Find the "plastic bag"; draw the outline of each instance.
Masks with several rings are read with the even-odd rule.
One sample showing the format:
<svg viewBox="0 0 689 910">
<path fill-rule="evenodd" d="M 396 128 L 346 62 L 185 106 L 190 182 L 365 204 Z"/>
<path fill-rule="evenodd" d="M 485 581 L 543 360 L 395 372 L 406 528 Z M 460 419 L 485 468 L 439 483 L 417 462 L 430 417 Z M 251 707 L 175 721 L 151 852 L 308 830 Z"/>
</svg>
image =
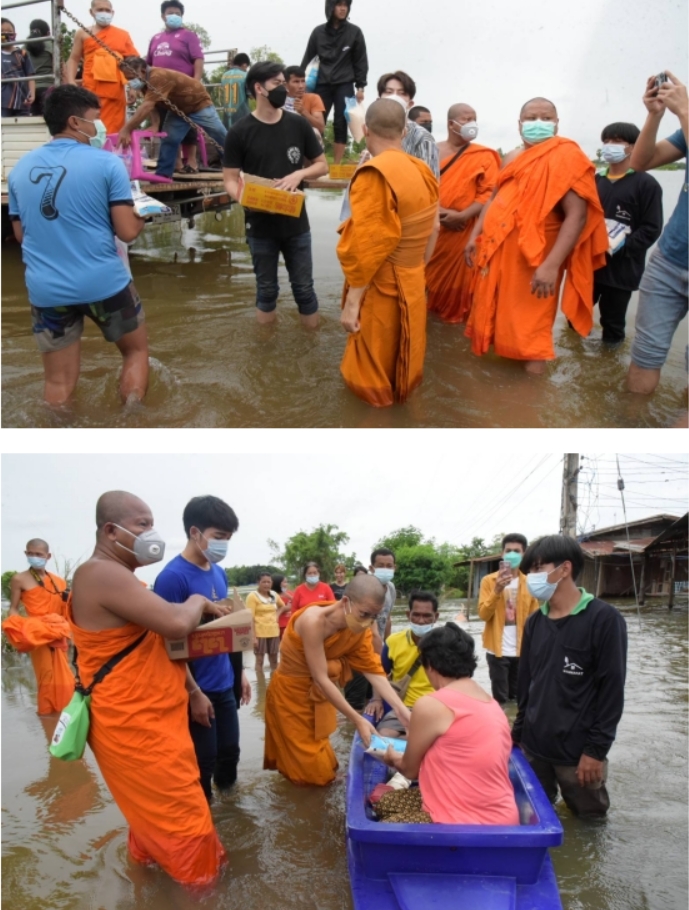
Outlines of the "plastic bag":
<svg viewBox="0 0 689 910">
<path fill-rule="evenodd" d="M 83 755 L 87 739 L 90 723 L 89 707 L 91 699 L 90 695 L 85 696 L 76 690 L 71 700 L 62 712 L 52 737 L 49 751 L 53 757 L 66 761 L 79 760 Z"/>
<path fill-rule="evenodd" d="M 357 102 L 356 97 L 350 97 L 345 99 L 345 117 L 349 125 L 350 131 L 355 142 L 360 142 L 364 138 L 365 109 L 363 103 Z"/>
<path fill-rule="evenodd" d="M 306 68 L 305 74 L 306 78 L 306 91 L 310 93 L 314 92 L 318 83 L 319 67 L 319 57 L 315 56 L 310 62 Z"/>
<path fill-rule="evenodd" d="M 121 259 L 130 276 L 132 275 L 128 254 L 128 245 L 122 241 L 115 235 L 114 237 L 116 250 L 119 258 Z"/>
<path fill-rule="evenodd" d="M 139 181 L 132 181 L 132 197 L 134 204 L 134 211 L 139 217 L 144 218 L 160 214 L 168 214 L 172 211 L 168 206 L 149 196 L 141 191 Z"/>
</svg>

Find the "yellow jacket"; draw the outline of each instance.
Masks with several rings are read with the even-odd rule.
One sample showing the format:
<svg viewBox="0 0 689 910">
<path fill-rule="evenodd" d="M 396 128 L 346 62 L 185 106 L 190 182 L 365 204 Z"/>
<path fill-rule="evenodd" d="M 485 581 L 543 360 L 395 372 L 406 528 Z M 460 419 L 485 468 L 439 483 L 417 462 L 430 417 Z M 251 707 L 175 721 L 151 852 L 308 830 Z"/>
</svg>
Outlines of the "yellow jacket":
<svg viewBox="0 0 689 910">
<path fill-rule="evenodd" d="M 495 583 L 498 572 L 488 575 L 482 580 L 480 588 L 478 612 L 480 618 L 486 622 L 483 634 L 483 645 L 486 650 L 491 652 L 497 657 L 502 657 L 502 644 L 505 616 L 505 601 L 504 590 L 496 594 Z M 526 576 L 520 572 L 517 599 L 516 617 L 517 637 L 517 656 L 520 652 L 522 632 L 529 615 L 539 609 L 539 601 L 531 595 L 526 584 Z"/>
</svg>

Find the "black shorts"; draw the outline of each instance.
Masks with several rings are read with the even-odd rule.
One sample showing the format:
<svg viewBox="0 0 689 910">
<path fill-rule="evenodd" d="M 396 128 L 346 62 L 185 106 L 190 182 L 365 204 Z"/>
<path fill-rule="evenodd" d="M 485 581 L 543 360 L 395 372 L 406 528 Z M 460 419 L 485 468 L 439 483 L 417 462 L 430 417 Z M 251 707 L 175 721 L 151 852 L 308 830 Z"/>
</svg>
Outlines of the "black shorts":
<svg viewBox="0 0 689 910">
<path fill-rule="evenodd" d="M 88 304 L 80 304 L 52 307 L 39 307 L 31 306 L 33 332 L 40 353 L 50 353 L 67 348 L 79 340 L 83 332 L 84 316 L 92 319 L 99 327 L 105 339 L 111 342 L 117 342 L 125 335 L 134 331 L 146 320 L 141 301 L 132 281 L 126 287 L 111 297 Z"/>
</svg>

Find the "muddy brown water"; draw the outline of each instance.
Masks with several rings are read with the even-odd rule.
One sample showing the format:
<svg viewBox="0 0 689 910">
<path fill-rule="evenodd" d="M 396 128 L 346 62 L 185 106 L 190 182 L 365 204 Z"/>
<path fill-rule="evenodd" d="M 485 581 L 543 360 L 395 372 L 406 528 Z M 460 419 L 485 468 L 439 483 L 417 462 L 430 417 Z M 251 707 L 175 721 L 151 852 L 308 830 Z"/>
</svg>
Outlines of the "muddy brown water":
<svg viewBox="0 0 689 910">
<path fill-rule="evenodd" d="M 35 713 L 35 684 L 27 656 L 3 655 L 2 690 L 2 853 L 2 898 L 12 910 L 279 910 L 351 910 L 345 852 L 344 780 L 325 788 L 295 788 L 276 773 L 262 771 L 263 715 L 266 680 L 247 670 L 255 690 L 251 705 L 240 710 L 242 756 L 237 787 L 212 809 L 217 829 L 230 857 L 229 866 L 213 890 L 202 898 L 193 898 L 158 869 L 140 867 L 129 860 L 126 845 L 126 825 L 103 782 L 89 748 L 83 762 L 62 763 L 49 757 L 46 744 L 56 719 L 39 719 Z M 556 807 L 565 829 L 564 846 L 551 851 L 565 910 L 687 910 L 687 603 L 670 612 L 659 604 L 642 609 L 641 627 L 629 602 L 621 604 L 629 629 L 629 655 L 625 710 L 610 757 L 611 812 L 603 823 L 580 823 L 560 804 Z M 344 771 L 352 735 L 352 727 L 342 719 L 333 742 Z M 485 659 L 480 648 L 478 683 L 489 686 Z M 471 618 L 466 626 L 479 642 L 483 623 Z M 456 611 L 456 605 L 444 604 L 440 618 L 449 620 Z M 405 615 L 401 603 L 395 609 L 395 627 L 401 628 Z"/>
<path fill-rule="evenodd" d="M 255 284 L 240 211 L 198 218 L 194 229 L 179 224 L 148 227 L 132 248 L 132 272 L 147 314 L 152 365 L 150 390 L 144 406 L 123 412 L 117 396 L 118 353 L 90 323 L 83 340 L 81 379 L 73 407 L 57 415 L 42 405 L 42 366 L 32 337 L 20 248 L 6 243 L 2 251 L 2 426 L 7 427 L 538 427 L 663 427 L 672 425 L 686 402 L 686 319 L 676 334 L 658 391 L 649 401 L 622 391 L 629 360 L 630 338 L 616 351 L 602 349 L 598 322 L 587 340 L 570 331 L 560 313 L 555 324 L 557 359 L 542 377 L 527 376 L 520 364 L 491 356 L 473 357 L 461 326 L 445 326 L 435 316 L 430 317 L 424 382 L 405 405 L 382 410 L 370 408 L 345 388 L 338 369 L 347 338 L 338 323 L 342 280 L 335 252 L 342 191 L 308 190 L 308 205 L 314 241 L 315 280 L 323 321 L 317 333 L 302 330 L 283 267 L 280 271 L 279 323 L 276 328 L 257 327 L 254 314 Z M 672 212 L 684 177 L 682 171 L 655 173 L 665 189 L 665 217 Z M 633 334 L 636 294 L 628 315 L 629 337 Z"/>
</svg>

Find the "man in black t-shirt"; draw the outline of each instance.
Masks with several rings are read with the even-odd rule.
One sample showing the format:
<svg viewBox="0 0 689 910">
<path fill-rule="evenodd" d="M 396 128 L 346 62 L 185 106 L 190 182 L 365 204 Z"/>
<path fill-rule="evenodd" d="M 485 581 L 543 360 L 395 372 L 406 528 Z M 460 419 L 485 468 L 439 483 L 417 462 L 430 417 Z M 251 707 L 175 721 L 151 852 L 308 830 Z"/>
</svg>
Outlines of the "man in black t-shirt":
<svg viewBox="0 0 689 910">
<path fill-rule="evenodd" d="M 256 99 L 256 111 L 230 129 L 225 140 L 224 181 L 228 193 L 235 199 L 240 198 L 239 182 L 240 172 L 273 180 L 277 189 L 294 191 L 302 187 L 304 180 L 324 176 L 328 170 L 323 149 L 312 128 L 302 116 L 281 110 L 287 97 L 283 67 L 279 64 L 263 62 L 254 65 L 248 72 L 246 82 L 247 93 Z M 245 209 L 246 233 L 257 281 L 257 317 L 260 324 L 275 321 L 278 292 L 278 259 L 282 252 L 302 324 L 313 329 L 318 325 L 318 301 L 314 290 L 310 228 L 305 205 L 299 218 Z"/>
<path fill-rule="evenodd" d="M 553 803 L 559 790 L 567 806 L 579 817 L 600 817 L 605 815 L 610 805 L 606 784 L 608 764 L 607 755 L 615 739 L 617 727 L 623 711 L 627 648 L 627 633 L 625 620 L 617 609 L 578 587 L 575 582 L 584 566 L 584 552 L 576 539 L 561 535 L 550 535 L 536 541 L 526 550 L 520 567 L 526 575 L 529 592 L 542 603 L 539 610 L 531 614 L 525 625 L 522 637 L 518 681 L 518 712 L 512 731 L 513 741 L 520 745 L 550 799 Z"/>
<path fill-rule="evenodd" d="M 605 171 L 596 175 L 597 189 L 606 219 L 612 219 L 630 229 L 623 246 L 607 258 L 606 265 L 594 273 L 594 302 L 599 304 L 604 344 L 617 345 L 624 341 L 626 311 L 633 291 L 638 289 L 645 267 L 646 252 L 660 236 L 663 226 L 662 203 L 662 190 L 659 183 L 650 175 L 630 168 L 631 153 L 641 131 L 632 123 L 613 123 L 604 128 L 601 138 L 603 143 L 601 155 L 608 165 Z"/>
</svg>

